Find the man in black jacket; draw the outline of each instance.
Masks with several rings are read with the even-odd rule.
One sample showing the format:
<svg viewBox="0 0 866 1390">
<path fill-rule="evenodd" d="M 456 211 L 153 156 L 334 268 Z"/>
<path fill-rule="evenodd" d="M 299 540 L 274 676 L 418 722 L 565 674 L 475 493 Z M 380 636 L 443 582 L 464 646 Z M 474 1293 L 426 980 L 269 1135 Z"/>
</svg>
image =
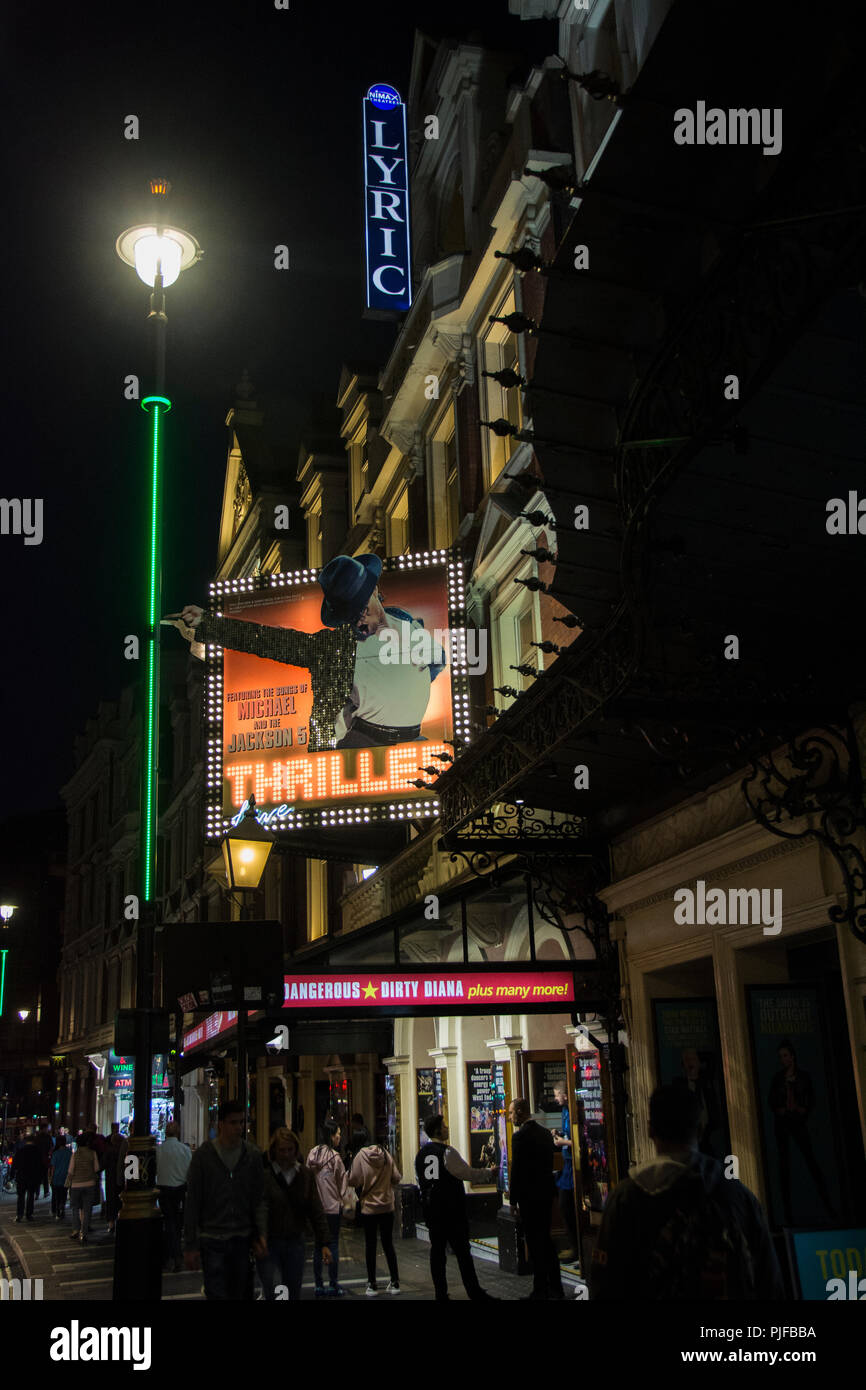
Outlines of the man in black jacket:
<svg viewBox="0 0 866 1390">
<path fill-rule="evenodd" d="M 694 1301 L 785 1298 L 784 1287 L 762 1208 L 752 1193 L 738 1180 L 726 1177 L 721 1163 L 698 1150 L 697 1141 L 702 1110 L 699 1098 L 689 1091 L 669 1086 L 659 1088 L 650 1099 L 650 1134 L 657 1152 L 656 1159 L 633 1170 L 630 1176 L 617 1184 L 608 1201 L 594 1251 L 590 1280 L 591 1299 Z"/>
<path fill-rule="evenodd" d="M 17 1188 L 17 1209 L 16 1222 L 20 1223 L 24 1217 L 26 1204 L 26 1220 L 34 1221 L 34 1202 L 39 1190 L 43 1177 L 43 1168 L 42 1157 L 34 1134 L 30 1132 L 21 1148 L 15 1152 L 12 1169 Z"/>
<path fill-rule="evenodd" d="M 513 1127 L 509 1199 L 511 1206 L 518 1208 L 534 1276 L 532 1293 L 528 1297 L 535 1300 L 564 1299 L 557 1252 L 551 1233 L 551 1211 L 555 1193 L 553 1166 L 555 1147 L 552 1133 L 532 1119 L 529 1104 L 523 1097 L 512 1101 L 509 1111 L 509 1118 Z"/>
<path fill-rule="evenodd" d="M 260 1150 L 243 1141 L 243 1109 L 239 1102 L 228 1100 L 220 1106 L 217 1138 L 200 1146 L 194 1153 L 188 1170 L 184 1222 L 185 1266 L 193 1271 L 201 1260 L 206 1296 L 209 1300 L 237 1300 L 254 1298 L 250 1250 L 259 1258 L 267 1256 L 267 1209 L 264 1197 L 264 1172 Z"/>
<path fill-rule="evenodd" d="M 481 1287 L 472 1258 L 464 1181 L 479 1183 L 494 1183 L 497 1170 L 493 1167 L 472 1169 L 448 1142 L 449 1132 L 443 1115 L 434 1115 L 424 1120 L 424 1129 L 429 1141 L 420 1148 L 415 1161 L 417 1183 L 422 1195 L 423 1211 L 430 1238 L 430 1267 L 437 1301 L 448 1301 L 446 1247 L 450 1244 L 458 1263 L 465 1290 L 471 1301 L 494 1301 L 492 1296 Z"/>
</svg>

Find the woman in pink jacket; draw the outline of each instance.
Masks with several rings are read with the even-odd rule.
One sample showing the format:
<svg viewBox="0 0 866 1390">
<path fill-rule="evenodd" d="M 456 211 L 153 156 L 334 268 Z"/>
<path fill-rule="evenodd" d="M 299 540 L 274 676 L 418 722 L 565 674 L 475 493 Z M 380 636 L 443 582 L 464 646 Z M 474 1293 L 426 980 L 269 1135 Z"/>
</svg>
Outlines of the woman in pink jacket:
<svg viewBox="0 0 866 1390">
<path fill-rule="evenodd" d="M 380 1239 L 389 1270 L 390 1280 L 386 1292 L 392 1295 L 400 1294 L 399 1274 L 393 1242 L 393 1229 L 395 1205 L 394 1189 L 402 1181 L 402 1176 L 389 1152 L 379 1145 L 371 1144 L 362 1148 L 353 1159 L 348 1181 L 352 1187 L 360 1189 L 361 1221 L 365 1236 L 365 1253 L 368 1282 L 365 1296 L 372 1297 L 378 1294 L 376 1271 L 377 1232 Z"/>
<path fill-rule="evenodd" d="M 323 1207 L 330 1234 L 329 1246 L 332 1256 L 329 1272 L 330 1289 L 326 1291 L 322 1277 L 322 1250 L 317 1244 L 314 1248 L 313 1261 L 316 1297 L 344 1297 L 345 1293 L 338 1280 L 339 1256 L 339 1236 L 342 1212 L 348 1189 L 348 1181 L 345 1167 L 338 1151 L 341 1137 L 340 1125 L 334 1120 L 328 1118 L 323 1125 L 324 1142 L 312 1149 L 308 1155 L 306 1165 L 314 1174 L 319 1197 Z"/>
</svg>

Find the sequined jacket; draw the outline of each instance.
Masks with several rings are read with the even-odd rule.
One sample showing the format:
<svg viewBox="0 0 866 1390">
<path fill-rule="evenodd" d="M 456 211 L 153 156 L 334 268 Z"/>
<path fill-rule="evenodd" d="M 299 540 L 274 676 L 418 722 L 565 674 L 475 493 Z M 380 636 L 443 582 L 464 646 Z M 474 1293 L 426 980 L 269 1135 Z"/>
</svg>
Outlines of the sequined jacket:
<svg viewBox="0 0 866 1390">
<path fill-rule="evenodd" d="M 336 740 L 335 720 L 345 704 L 354 682 L 357 642 L 350 627 L 346 625 L 309 634 L 289 628 L 272 627 L 231 618 L 220 618 L 205 613 L 197 629 L 198 640 L 309 670 L 313 697 L 308 744 L 311 752 L 335 747 Z"/>
<path fill-rule="evenodd" d="M 197 640 L 309 670 L 313 697 L 308 744 L 310 752 L 333 748 L 337 740 L 335 725 L 336 717 L 344 708 L 354 685 L 357 642 L 351 627 L 346 625 L 333 629 L 324 628 L 311 634 L 289 628 L 275 627 L 229 618 L 221 618 L 204 613 L 197 630 Z M 385 612 L 403 621 L 415 621 L 410 614 L 396 607 L 386 607 Z M 430 663 L 431 680 L 443 670 L 444 666 Z"/>
</svg>

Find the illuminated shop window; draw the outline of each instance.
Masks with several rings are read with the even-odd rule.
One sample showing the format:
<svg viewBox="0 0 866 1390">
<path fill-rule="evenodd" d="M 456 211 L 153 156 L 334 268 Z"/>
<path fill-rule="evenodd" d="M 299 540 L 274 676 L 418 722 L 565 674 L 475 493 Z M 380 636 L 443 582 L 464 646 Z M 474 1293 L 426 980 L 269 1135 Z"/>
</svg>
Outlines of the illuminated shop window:
<svg viewBox="0 0 866 1390">
<path fill-rule="evenodd" d="M 488 324 L 481 338 L 479 355 L 483 371 L 494 372 L 509 368 L 516 372 L 520 371 L 517 337 L 503 324 Z M 483 418 L 491 422 L 503 418 L 518 429 L 522 428 L 522 413 L 519 387 L 506 388 L 490 378 L 481 376 Z M 501 437 L 483 428 L 487 487 L 491 486 L 502 471 L 516 445 L 512 436 Z M 515 311 L 514 293 L 512 289 L 505 298 L 490 312 L 502 318 Z"/>
</svg>

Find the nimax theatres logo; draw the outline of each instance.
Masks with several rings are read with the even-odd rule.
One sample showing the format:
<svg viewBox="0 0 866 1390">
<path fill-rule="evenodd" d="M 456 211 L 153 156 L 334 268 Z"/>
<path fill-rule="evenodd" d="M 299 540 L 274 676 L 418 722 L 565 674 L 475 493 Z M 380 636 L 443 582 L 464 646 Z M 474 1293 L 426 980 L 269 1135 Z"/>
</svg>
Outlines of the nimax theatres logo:
<svg viewBox="0 0 866 1390">
<path fill-rule="evenodd" d="M 369 310 L 406 311 L 412 303 L 411 284 L 407 145 L 405 107 L 395 89 L 385 84 L 376 84 L 369 89 L 363 104 L 366 260 L 366 302 Z"/>
</svg>

